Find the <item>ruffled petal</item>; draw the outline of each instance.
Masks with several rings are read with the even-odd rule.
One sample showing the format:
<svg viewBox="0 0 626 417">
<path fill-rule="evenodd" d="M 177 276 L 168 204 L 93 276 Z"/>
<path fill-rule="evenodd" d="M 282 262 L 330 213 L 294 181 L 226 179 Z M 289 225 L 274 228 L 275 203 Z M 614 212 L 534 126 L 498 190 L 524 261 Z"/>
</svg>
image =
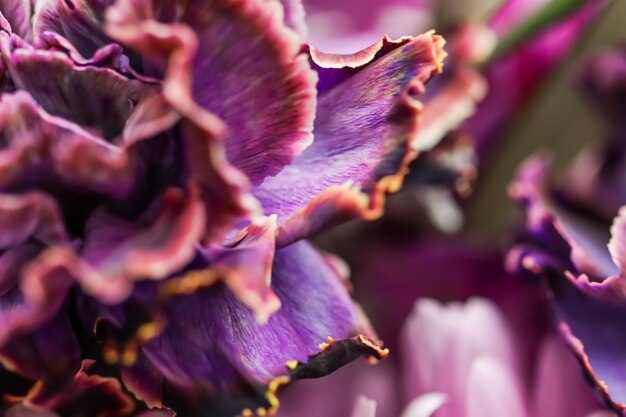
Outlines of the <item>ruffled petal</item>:
<svg viewBox="0 0 626 417">
<path fill-rule="evenodd" d="M 66 310 L 62 309 L 52 319 L 45 322 L 37 329 L 27 334 L 15 337 L 0 348 L 0 362 L 6 367 L 24 377 L 37 382 L 27 395 L 30 403 L 41 405 L 55 396 L 64 388 L 78 370 L 80 366 L 80 350 L 69 321 Z"/>
<path fill-rule="evenodd" d="M 100 68 L 89 65 L 78 65 L 68 56 L 61 52 L 50 50 L 38 50 L 24 46 L 16 47 L 14 40 L 5 37 L 2 41 L 2 54 L 8 68 L 10 76 L 18 88 L 29 92 L 45 110 L 55 116 L 62 117 L 98 134 L 106 139 L 110 140 L 121 134 L 125 123 L 137 102 L 144 96 L 152 92 L 153 86 L 129 79 L 108 68 Z"/>
<path fill-rule="evenodd" d="M 233 248 L 222 248 L 211 251 L 212 267 L 237 298 L 253 310 L 259 323 L 266 323 L 268 318 L 280 308 L 281 304 L 279 299 L 271 288 L 272 264 L 274 259 L 276 244 L 277 227 L 275 215 L 254 222 L 243 231 L 245 235 L 241 241 Z"/>
<path fill-rule="evenodd" d="M 112 4 L 113 0 L 55 0 L 51 1 L 37 0 L 35 4 L 35 14 L 33 18 L 33 31 L 36 38 L 46 32 L 55 32 L 65 37 L 85 56 L 90 56 L 99 48 L 111 42 L 103 31 L 104 12 L 107 7 Z"/>
<path fill-rule="evenodd" d="M 64 303 L 65 295 L 72 283 L 71 278 L 61 266 L 61 262 L 69 248 L 69 243 L 57 205 L 48 197 L 39 193 L 30 193 L 17 196 L 13 195 L 0 194 L 0 281 L 0 347 L 17 335 L 31 331 L 54 317 Z M 52 245 L 53 249 L 42 253 L 46 245 Z"/>
<path fill-rule="evenodd" d="M 441 70 L 441 61 L 445 54 L 442 50 L 443 40 L 432 32 L 413 39 L 399 40 L 394 49 L 384 47 L 365 53 L 365 58 L 354 56 L 350 59 L 328 58 L 329 66 L 357 66 L 357 71 L 331 89 L 320 98 L 314 130 L 315 142 L 288 167 L 275 177 L 269 178 L 254 191 L 268 214 L 279 214 L 279 223 L 309 206 L 324 206 L 323 212 L 315 215 L 320 223 L 308 228 L 311 232 L 325 228 L 325 222 L 336 223 L 336 217 L 346 217 L 339 209 L 346 207 L 352 212 L 358 206 L 362 217 L 374 218 L 381 214 L 385 193 L 396 190 L 400 187 L 409 162 L 416 156 L 413 141 L 419 133 L 419 116 L 423 107 L 416 97 L 424 91 L 424 83 Z M 328 187 L 339 187 L 346 184 L 352 184 L 357 190 L 346 187 L 345 194 L 362 195 L 357 201 L 349 195 L 344 200 L 351 198 L 354 202 L 349 205 L 342 204 L 336 210 L 330 209 L 314 199 L 329 200 L 321 195 Z M 369 65 L 358 68 L 361 63 L 373 60 Z M 387 53 L 375 59 L 383 50 Z M 296 232 L 294 236 L 304 235 Z"/>
<path fill-rule="evenodd" d="M 31 33 L 31 25 L 30 21 L 32 16 L 32 4 L 30 0 L 2 0 L 0 3 L 0 13 L 9 23 L 11 31 L 21 37 L 26 39 L 30 37 Z"/>
<path fill-rule="evenodd" d="M 125 77 L 114 69 L 120 62 L 120 49 L 113 46 L 104 48 L 87 60 L 76 54 L 61 37 L 46 37 L 50 50 L 39 50 L 28 47 L 16 47 L 14 39 L 2 38 L 3 54 L 13 80 L 19 89 L 27 90 L 32 96 L 23 91 L 3 96 L 1 121 L 5 139 L 0 154 L 0 189 L 16 191 L 33 187 L 43 189 L 58 196 L 70 194 L 71 199 L 80 199 L 79 195 L 99 194 L 127 214 L 133 215 L 145 208 L 146 202 L 152 201 L 157 193 L 178 181 L 182 167 L 176 158 L 180 145 L 162 133 L 177 123 L 180 117 L 155 90 L 154 85 Z"/>
<path fill-rule="evenodd" d="M 136 280 L 146 279 L 161 280 L 185 266 L 195 255 L 195 247 L 204 227 L 205 216 L 196 191 L 192 188 L 185 194 L 179 190 L 169 190 L 159 203 L 158 217 L 146 225 L 128 222 L 102 210 L 95 210 L 87 223 L 85 233 L 85 241 L 82 251 L 83 259 L 74 261 L 75 274 L 84 291 L 105 303 L 118 303 L 129 296 Z"/>
<path fill-rule="evenodd" d="M 9 415 L 36 417 L 60 416 L 67 417 L 78 417 L 88 415 L 104 415 L 112 417 L 126 416 L 134 410 L 135 406 L 133 402 L 123 390 L 117 379 L 88 374 L 89 368 L 93 365 L 92 361 L 84 360 L 80 370 L 74 371 L 74 375 L 66 386 L 52 397 L 45 397 L 45 391 L 43 386 L 36 386 L 21 403 L 8 411 Z"/>
<path fill-rule="evenodd" d="M 560 331 L 569 347 L 578 360 L 587 378 L 602 395 L 611 407 L 620 412 L 626 408 L 626 387 L 623 376 L 626 371 L 626 362 L 622 353 L 626 347 L 626 340 L 623 336 L 626 319 L 626 309 L 622 303 L 598 300 L 591 296 L 566 278 L 558 265 L 551 265 L 546 262 L 539 262 L 532 252 L 528 252 L 519 259 L 526 266 L 525 270 L 534 275 L 538 274 L 549 279 L 552 289 L 555 309 L 559 316 Z"/>
<path fill-rule="evenodd" d="M 116 38 L 131 46 L 152 60 L 165 75 L 163 86 L 163 95 L 172 106 L 184 116 L 179 131 L 183 143 L 188 175 L 198 185 L 208 213 L 206 237 L 205 241 L 214 242 L 221 240 L 237 221 L 250 217 L 259 212 L 258 202 L 248 193 L 250 186 L 247 178 L 226 159 L 223 139 L 226 134 L 226 127 L 219 117 L 197 104 L 193 98 L 193 64 L 198 42 L 195 33 L 185 24 L 161 24 L 149 18 L 151 15 L 149 2 L 137 0 L 135 1 L 121 1 L 108 12 L 108 30 Z M 173 18 L 176 13 L 166 7 L 168 3 L 159 3 L 155 13 Z"/>
<path fill-rule="evenodd" d="M 280 3 L 255 0 L 245 2 L 216 0 L 209 4 L 200 0 L 187 2 L 178 12 L 175 24 L 162 24 L 147 18 L 153 8 L 156 20 L 163 19 L 162 1 L 155 1 L 152 8 L 150 2 L 121 0 L 108 13 L 109 31 L 113 36 L 162 64 L 162 51 L 175 42 L 181 43 L 167 68 L 160 67 L 167 73 L 165 84 L 166 95 L 177 108 L 187 115 L 194 105 L 211 112 L 223 120 L 227 127 L 224 138 L 224 144 L 228 160 L 247 175 L 255 185 L 268 176 L 275 175 L 310 143 L 316 97 L 315 88 L 316 79 L 300 49 L 300 45 L 294 33 L 283 26 Z"/>
<path fill-rule="evenodd" d="M 360 332 L 360 318 L 342 282 L 334 270 L 315 249 L 304 242 L 277 251 L 272 270 L 272 289 L 282 304 L 281 309 L 271 316 L 266 324 L 259 324 L 254 313 L 225 286 L 216 283 L 216 272 L 212 268 L 193 270 L 207 264 L 199 258 L 190 267 L 190 271 L 184 276 L 171 279 L 161 284 L 152 284 L 151 293 L 164 303 L 156 318 L 167 324 L 143 342 L 135 363 L 129 363 L 124 377 L 143 399 L 154 405 L 164 403 L 170 406 L 181 401 L 168 396 L 173 389 L 185 398 L 193 397 L 198 401 L 207 401 L 206 407 L 227 406 L 219 402 L 233 400 L 235 406 L 242 407 L 238 399 L 249 398 L 251 387 L 271 386 L 276 377 L 285 383 L 291 380 L 323 376 L 361 355 L 383 357 L 388 353 L 364 336 L 335 341 L 327 338 L 345 339 Z M 137 317 L 128 316 L 128 310 L 113 308 L 102 308 L 102 317 L 123 333 Z M 264 395 L 259 406 L 272 407 Z M 134 297 L 135 302 L 142 302 L 138 292 Z M 321 349 L 322 353 L 313 358 L 308 357 Z M 209 392 L 222 392 L 218 399 Z M 195 402 L 190 400 L 185 407 L 192 407 Z"/>
</svg>

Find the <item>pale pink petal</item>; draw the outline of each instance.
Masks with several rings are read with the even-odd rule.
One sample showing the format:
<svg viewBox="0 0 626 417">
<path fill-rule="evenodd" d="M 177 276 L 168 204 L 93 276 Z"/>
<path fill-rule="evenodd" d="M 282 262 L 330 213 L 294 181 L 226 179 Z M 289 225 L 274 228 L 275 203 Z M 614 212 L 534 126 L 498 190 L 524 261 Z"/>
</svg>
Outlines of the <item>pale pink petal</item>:
<svg viewBox="0 0 626 417">
<path fill-rule="evenodd" d="M 520 382 L 507 366 L 489 356 L 482 356 L 473 362 L 468 379 L 464 417 L 526 417 L 527 413 L 525 409 L 524 398 Z"/>
<path fill-rule="evenodd" d="M 364 396 L 360 396 L 357 400 L 351 417 L 375 417 L 376 413 L 376 402 Z"/>
<path fill-rule="evenodd" d="M 446 395 L 439 393 L 430 393 L 418 397 L 407 405 L 402 414 L 401 417 L 431 417 L 446 401 Z"/>
</svg>

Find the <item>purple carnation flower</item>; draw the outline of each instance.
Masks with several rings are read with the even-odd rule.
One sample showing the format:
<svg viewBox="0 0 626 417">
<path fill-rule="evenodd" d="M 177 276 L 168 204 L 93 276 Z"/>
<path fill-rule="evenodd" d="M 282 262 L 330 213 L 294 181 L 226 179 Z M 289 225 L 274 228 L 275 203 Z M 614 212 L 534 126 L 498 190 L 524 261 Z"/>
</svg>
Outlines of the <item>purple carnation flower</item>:
<svg viewBox="0 0 626 417">
<path fill-rule="evenodd" d="M 329 56 L 302 45 L 296 33 L 303 28 L 301 5 L 295 1 L 235 0 L 117 0 L 0 0 L 0 47 L 3 91 L 0 103 L 0 390 L 7 415 L 126 415 L 153 407 L 169 407 L 181 416 L 266 414 L 277 407 L 276 388 L 293 380 L 322 376 L 363 354 L 376 359 L 386 356 L 342 281 L 345 272 L 334 257 L 320 253 L 303 239 L 348 219 L 380 217 L 386 193 L 397 190 L 411 160 L 426 146 L 417 140 L 425 85 L 442 67 L 444 39 L 432 33 L 382 42 L 351 56 Z"/>
<path fill-rule="evenodd" d="M 609 138 L 602 146 L 585 150 L 562 178 L 548 177 L 548 158 L 540 155 L 529 159 L 522 167 L 510 190 L 513 197 L 523 205 L 527 214 L 526 227 L 518 244 L 509 255 L 509 268 L 528 274 L 544 277 L 551 288 L 555 308 L 560 318 L 560 331 L 577 357 L 589 379 L 604 396 L 608 404 L 622 415 L 626 406 L 626 385 L 623 377 L 626 370 L 624 328 L 626 321 L 626 293 L 624 283 L 625 265 L 626 219 L 624 185 L 625 160 L 624 123 L 623 115 L 626 108 L 626 48 L 597 56 L 585 66 L 580 75 L 584 89 L 611 127 Z"/>
</svg>

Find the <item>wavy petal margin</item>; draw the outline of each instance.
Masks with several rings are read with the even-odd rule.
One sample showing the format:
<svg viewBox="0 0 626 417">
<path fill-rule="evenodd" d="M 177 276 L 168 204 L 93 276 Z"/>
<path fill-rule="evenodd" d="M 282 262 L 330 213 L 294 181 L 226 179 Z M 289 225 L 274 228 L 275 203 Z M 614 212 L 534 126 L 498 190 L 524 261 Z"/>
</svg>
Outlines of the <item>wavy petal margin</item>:
<svg viewBox="0 0 626 417">
<path fill-rule="evenodd" d="M 178 42 L 176 64 L 171 60 L 168 67 L 163 69 L 167 74 L 165 82 L 166 97 L 185 115 L 209 111 L 223 120 L 227 127 L 223 139 L 228 159 L 232 164 L 247 175 L 255 185 L 268 176 L 275 175 L 311 142 L 316 95 L 315 88 L 316 76 L 310 68 L 294 33 L 283 25 L 279 2 L 213 0 L 211 5 L 198 0 L 188 2 L 179 12 L 180 18 L 172 25 L 145 18 L 153 7 L 158 11 L 161 2 L 120 0 L 108 13 L 108 30 L 113 36 L 150 57 L 161 54 L 167 43 Z"/>
<path fill-rule="evenodd" d="M 518 245 L 510 252 L 507 260 L 508 268 L 524 275 L 539 276 L 546 279 L 550 289 L 553 307 L 558 318 L 558 331 L 572 352 L 578 360 L 587 379 L 603 397 L 608 406 L 621 414 L 626 410 L 626 387 L 623 376 L 626 371 L 626 362 L 622 353 L 626 347 L 626 340 L 623 335 L 626 324 L 626 308 L 623 301 L 600 300 L 592 294 L 583 290 L 571 276 L 564 271 L 562 263 L 557 259 L 548 255 L 540 248 L 529 245 Z"/>
<path fill-rule="evenodd" d="M 416 156 L 414 140 L 418 137 L 423 106 L 417 98 L 424 93 L 424 84 L 440 71 L 445 53 L 442 49 L 444 42 L 441 37 L 431 32 L 414 38 L 406 38 L 393 43 L 382 41 L 379 45 L 355 55 L 343 58 L 326 56 L 313 58 L 331 67 L 356 67 L 351 72 L 319 99 L 314 131 L 315 141 L 294 162 L 275 177 L 267 179 L 253 191 L 262 203 L 266 214 L 277 214 L 280 225 L 288 222 L 293 225 L 306 224 L 304 229 L 288 231 L 280 244 L 285 244 L 336 223 L 342 219 L 352 217 L 376 218 L 382 214 L 385 194 L 399 189 L 409 164 Z M 310 216 L 316 219 L 316 225 L 303 217 Z M 341 203 L 333 208 L 332 200 Z"/>
<path fill-rule="evenodd" d="M 121 0 L 108 10 L 107 19 L 107 31 L 115 38 L 135 49 L 154 62 L 165 75 L 163 83 L 163 96 L 184 118 L 179 129 L 184 143 L 189 177 L 199 186 L 203 200 L 207 208 L 207 242 L 218 242 L 235 222 L 245 218 L 249 218 L 260 212 L 257 201 L 249 194 L 249 182 L 241 172 L 228 162 L 224 148 L 224 138 L 226 134 L 226 127 L 219 117 L 197 104 L 193 98 L 193 63 L 198 47 L 198 41 L 195 34 L 187 25 L 179 23 L 166 24 L 160 23 L 153 19 L 151 2 L 142 0 Z"/>
<path fill-rule="evenodd" d="M 365 336 L 359 336 L 352 341 L 361 348 L 349 348 L 340 342 L 336 347 L 331 336 L 339 340 L 367 331 L 358 308 L 354 305 L 336 268 L 305 241 L 277 251 L 272 270 L 271 288 L 283 306 L 264 324 L 260 324 L 256 315 L 224 285 L 217 283 L 216 271 L 199 258 L 191 264 L 187 273 L 161 283 L 154 282 L 138 291 L 134 299 L 138 303 L 131 309 L 101 306 L 101 320 L 110 324 L 110 337 L 127 343 L 112 342 L 111 348 L 122 347 L 109 356 L 122 360 L 124 379 L 137 396 L 152 405 L 167 405 L 175 409 L 198 406 L 197 401 L 207 401 L 204 406 L 219 407 L 231 399 L 241 409 L 240 399 L 250 398 L 250 388 L 268 384 L 276 378 L 285 378 L 285 362 L 296 379 L 322 376 L 363 353 L 380 358 L 386 356 L 387 352 Z M 153 305 L 143 306 L 148 317 L 154 317 L 154 322 L 143 324 L 134 323 L 137 317 L 146 317 L 146 314 L 131 313 L 141 306 L 141 293 L 154 295 L 163 304 L 155 310 Z M 321 349 L 327 352 L 320 360 L 306 367 L 296 366 L 298 361 L 306 363 L 309 356 Z M 137 338 L 123 339 L 130 327 L 138 330 Z M 167 396 L 176 391 L 184 400 Z M 138 353 L 136 340 L 142 344 Z"/>
</svg>

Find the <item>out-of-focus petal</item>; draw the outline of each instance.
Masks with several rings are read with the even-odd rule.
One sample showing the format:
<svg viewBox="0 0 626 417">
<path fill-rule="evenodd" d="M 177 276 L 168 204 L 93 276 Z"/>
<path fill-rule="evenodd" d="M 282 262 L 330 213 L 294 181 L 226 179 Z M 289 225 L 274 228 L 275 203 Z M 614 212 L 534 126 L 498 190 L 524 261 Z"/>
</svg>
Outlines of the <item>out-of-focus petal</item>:
<svg viewBox="0 0 626 417">
<path fill-rule="evenodd" d="M 32 330 L 55 315 L 64 302 L 65 295 L 71 285 L 71 279 L 61 265 L 69 246 L 58 208 L 51 198 L 39 193 L 17 195 L 0 194 L 0 224 L 2 231 L 0 241 L 0 299 L 1 308 L 0 319 L 4 323 L 0 327 L 0 345 L 4 345 L 16 335 Z M 54 245 L 52 250 L 38 257 L 45 247 L 44 245 Z M 23 264 L 32 258 L 36 259 L 25 268 Z"/>
<path fill-rule="evenodd" d="M 296 32 L 304 42 L 307 35 L 307 27 L 305 19 L 305 10 L 301 0 L 279 0 L 283 7 L 284 18 L 285 24 Z"/>
<path fill-rule="evenodd" d="M 417 302 L 413 313 L 406 322 L 403 332 L 404 344 L 405 372 L 404 376 L 406 397 L 410 399 L 429 392 L 439 392 L 449 395 L 442 415 L 459 415 L 465 408 L 463 403 L 472 368 L 479 357 L 485 356 L 497 361 L 508 369 L 515 371 L 517 368 L 510 334 L 501 312 L 492 304 L 486 300 L 478 299 L 471 300 L 464 305 L 457 304 L 441 305 L 437 302 L 426 299 Z"/>
<path fill-rule="evenodd" d="M 553 306 L 559 318 L 560 332 L 568 346 L 577 358 L 586 376 L 596 389 L 616 411 L 620 411 L 626 408 L 626 388 L 622 376 L 626 370 L 626 362 L 621 354 L 626 347 L 626 339 L 622 337 L 626 314 L 626 309 L 621 302 L 612 301 L 610 297 L 596 298 L 597 294 L 582 286 L 566 272 L 558 258 L 552 258 L 540 248 L 534 248 L 530 245 L 520 246 L 509 254 L 509 266 L 516 268 L 523 274 L 534 276 L 538 275 L 546 278 L 552 290 Z"/>
<path fill-rule="evenodd" d="M 509 189 L 510 195 L 524 206 L 527 212 L 527 222 L 526 229 L 529 234 L 541 244 L 546 245 L 549 253 L 562 257 L 565 267 L 573 272 L 586 273 L 602 280 L 619 272 L 609 253 L 607 246 L 610 237 L 607 228 L 600 222 L 595 222 L 576 213 L 565 204 L 561 204 L 551 192 L 547 175 L 548 162 L 546 158 L 537 156 L 527 160 L 520 169 L 516 179 Z M 572 266 L 567 265 L 571 257 Z"/>
<path fill-rule="evenodd" d="M 0 13 L 7 20 L 10 25 L 12 32 L 25 39 L 30 37 L 31 33 L 32 1 L 28 0 L 2 0 L 0 3 Z"/>
<path fill-rule="evenodd" d="M 22 404 L 16 406 L 8 413 L 16 413 L 8 415 L 42 417 L 47 417 L 44 410 L 54 410 L 59 416 L 68 417 L 79 417 L 87 415 L 104 415 L 112 417 L 125 416 L 135 409 L 132 401 L 123 390 L 117 379 L 86 374 L 93 362 L 86 360 L 65 387 L 53 396 L 46 398 L 42 396 L 45 392 L 42 386 L 36 386 L 28 395 Z"/>
<path fill-rule="evenodd" d="M 521 383 L 508 367 L 492 357 L 486 355 L 478 358 L 474 361 L 468 376 L 465 411 L 462 415 L 469 417 L 497 417 L 505 415 L 512 417 L 523 417 L 527 415 L 525 400 L 525 393 Z"/>
<path fill-rule="evenodd" d="M 364 396 L 360 396 L 357 400 L 352 413 L 352 417 L 376 417 L 376 402 Z"/>
<path fill-rule="evenodd" d="M 532 392 L 531 415 L 535 417 L 567 416 L 576 417 L 583 417 L 600 406 L 598 399 L 593 394 L 583 376 L 579 366 L 574 358 L 566 349 L 563 341 L 554 336 L 546 339 L 540 348 L 535 382 L 532 386 Z"/>
<path fill-rule="evenodd" d="M 502 130 L 528 101 L 543 85 L 547 77 L 563 60 L 588 31 L 607 3 L 600 1 L 589 1 L 588 4 L 534 36 L 525 43 L 492 60 L 487 66 L 484 73 L 489 86 L 489 92 L 483 101 L 478 104 L 476 115 L 465 122 L 465 128 L 475 139 L 479 155 L 485 156 L 494 145 Z M 545 0 L 516 0 L 508 3 L 505 8 L 533 8 L 539 5 L 535 3 L 545 3 Z M 501 28 L 511 29 L 506 22 Z M 512 12 L 517 16 L 518 11 Z"/>
<path fill-rule="evenodd" d="M 413 39 L 407 39 L 396 44 L 394 49 L 375 60 L 377 53 L 366 53 L 364 57 L 326 58 L 330 66 L 359 66 L 366 62 L 370 62 L 321 97 L 314 128 L 315 140 L 294 162 L 275 177 L 266 179 L 254 192 L 261 202 L 266 213 L 279 215 L 279 223 L 302 210 L 315 211 L 318 205 L 322 209 L 313 215 L 319 224 L 306 224 L 308 234 L 317 231 L 358 210 L 361 217 L 373 218 L 382 215 L 385 193 L 396 191 L 401 185 L 409 162 L 415 158 L 413 141 L 419 132 L 419 116 L 423 107 L 418 99 L 427 81 L 441 69 L 443 39 L 431 32 Z M 332 205 L 317 202 L 328 188 L 345 186 L 343 201 L 352 199 L 352 204 L 341 204 L 333 210 Z M 372 90 L 372 79 L 377 79 L 376 88 Z M 294 236 L 305 235 L 293 231 Z"/>
<path fill-rule="evenodd" d="M 446 401 L 446 395 L 439 393 L 432 393 L 428 394 L 425 394 L 418 397 L 409 403 L 404 410 L 401 417 L 431 417 Z"/>
</svg>

